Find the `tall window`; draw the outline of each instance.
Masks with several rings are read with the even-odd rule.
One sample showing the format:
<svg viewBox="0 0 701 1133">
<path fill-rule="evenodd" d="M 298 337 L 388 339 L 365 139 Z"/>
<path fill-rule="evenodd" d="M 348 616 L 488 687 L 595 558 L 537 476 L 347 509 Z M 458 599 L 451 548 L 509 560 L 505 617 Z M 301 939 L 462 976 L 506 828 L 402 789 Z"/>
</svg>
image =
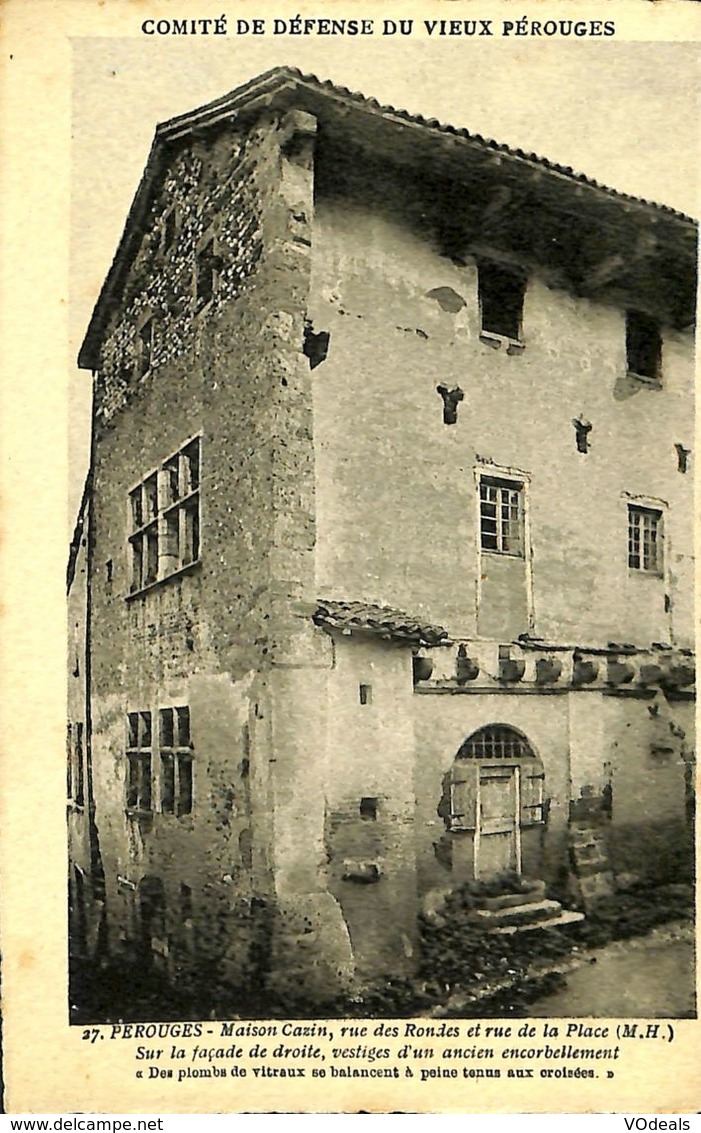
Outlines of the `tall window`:
<svg viewBox="0 0 701 1133">
<path fill-rule="evenodd" d="M 526 280 L 523 274 L 514 268 L 488 261 L 482 261 L 478 267 L 478 283 L 482 330 L 494 334 L 515 340 L 519 340 L 521 336 L 523 307 L 526 285 Z"/>
<path fill-rule="evenodd" d="M 480 545 L 483 550 L 522 557 L 524 553 L 524 536 L 523 485 L 517 482 L 489 477 L 481 477 L 479 486 L 480 496 Z"/>
<path fill-rule="evenodd" d="M 630 568 L 656 574 L 662 574 L 662 512 L 658 509 L 629 505 L 628 512 L 628 564 Z"/>
<path fill-rule="evenodd" d="M 656 320 L 640 312 L 630 311 L 626 317 L 626 352 L 628 373 L 651 380 L 656 380 L 660 377 L 661 355 L 661 334 Z"/>
<path fill-rule="evenodd" d="M 152 807 L 152 793 L 151 789 L 152 763 L 151 749 L 152 745 L 152 718 L 149 711 L 128 713 L 127 764 L 126 803 L 127 809 L 137 811 L 150 812 Z"/>
<path fill-rule="evenodd" d="M 185 707 L 160 709 L 161 804 L 161 812 L 178 815 L 191 814 L 193 806 L 193 755 L 190 737 L 189 709 Z"/>
<path fill-rule="evenodd" d="M 130 493 L 130 525 L 129 546 L 131 562 L 131 592 L 138 591 L 198 561 L 200 550 L 200 438 L 195 438 L 169 458 Z"/>
</svg>

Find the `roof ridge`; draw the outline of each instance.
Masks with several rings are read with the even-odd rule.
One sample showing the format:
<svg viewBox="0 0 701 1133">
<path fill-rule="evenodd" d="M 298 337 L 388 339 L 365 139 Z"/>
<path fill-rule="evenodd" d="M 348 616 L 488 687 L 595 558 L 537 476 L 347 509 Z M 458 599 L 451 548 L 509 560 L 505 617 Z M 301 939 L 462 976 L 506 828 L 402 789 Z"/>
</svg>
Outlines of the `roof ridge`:
<svg viewBox="0 0 701 1133">
<path fill-rule="evenodd" d="M 697 218 L 663 203 L 618 190 L 595 178 L 536 153 L 524 150 L 471 131 L 466 127 L 459 127 L 396 107 L 337 83 L 330 79 L 322 79 L 312 72 L 303 72 L 300 68 L 279 64 L 217 99 L 158 125 L 157 136 L 211 112 L 232 104 L 232 99 L 238 102 L 258 87 L 277 87 L 284 81 L 292 81 L 313 86 L 321 92 L 332 92 L 352 101 L 357 105 L 384 116 L 391 116 L 443 134 L 459 137 L 521 161 L 526 161 L 623 201 L 653 209 L 696 225 Z"/>
</svg>

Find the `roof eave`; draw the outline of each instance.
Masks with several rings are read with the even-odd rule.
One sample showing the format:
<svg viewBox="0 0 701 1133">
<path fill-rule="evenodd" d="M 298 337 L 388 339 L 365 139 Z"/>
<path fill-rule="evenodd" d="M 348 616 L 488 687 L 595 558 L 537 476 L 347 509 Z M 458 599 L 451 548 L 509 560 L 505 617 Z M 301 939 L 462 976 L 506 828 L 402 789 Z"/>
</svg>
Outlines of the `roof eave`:
<svg viewBox="0 0 701 1133">
<path fill-rule="evenodd" d="M 94 371 L 99 369 L 101 348 L 105 329 L 121 293 L 125 274 L 137 250 L 144 224 L 169 146 L 187 137 L 225 122 L 256 114 L 283 98 L 286 93 L 304 91 L 309 98 L 342 107 L 344 111 L 371 116 L 394 127 L 434 136 L 437 141 L 491 156 L 500 163 L 528 168 L 535 174 L 562 182 L 579 193 L 596 197 L 624 210 L 641 212 L 653 222 L 664 220 L 695 231 L 696 223 L 692 218 L 671 208 L 618 192 L 533 154 L 527 154 L 462 130 L 385 106 L 328 82 L 322 82 L 290 68 L 275 68 L 203 107 L 168 120 L 157 126 L 145 168 L 130 209 L 118 247 L 95 306 L 78 358 L 78 367 Z"/>
</svg>

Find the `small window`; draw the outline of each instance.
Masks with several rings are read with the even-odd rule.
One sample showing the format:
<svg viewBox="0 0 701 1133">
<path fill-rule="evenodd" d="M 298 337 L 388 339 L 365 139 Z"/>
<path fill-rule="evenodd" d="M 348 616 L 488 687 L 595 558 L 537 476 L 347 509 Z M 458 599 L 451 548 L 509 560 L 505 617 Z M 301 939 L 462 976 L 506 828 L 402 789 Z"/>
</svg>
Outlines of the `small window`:
<svg viewBox="0 0 701 1133">
<path fill-rule="evenodd" d="M 197 252 L 195 270 L 195 294 L 198 307 L 207 305 L 212 299 L 216 291 L 218 280 L 219 258 L 216 253 L 214 238 L 210 238 Z"/>
<path fill-rule="evenodd" d="M 185 707 L 160 709 L 161 802 L 161 812 L 169 814 L 179 815 L 191 814 L 193 807 L 193 754 L 190 737 L 190 724 L 189 709 Z"/>
<path fill-rule="evenodd" d="M 375 797 L 364 797 L 360 799 L 359 809 L 360 817 L 369 821 L 376 821 L 378 812 L 378 799 Z"/>
<path fill-rule="evenodd" d="M 516 482 L 488 477 L 481 477 L 479 486 L 480 496 L 480 543 L 482 550 L 524 557 L 524 548 L 523 485 Z"/>
<path fill-rule="evenodd" d="M 519 341 L 521 337 L 523 307 L 526 285 L 526 280 L 523 274 L 516 269 L 491 262 L 481 262 L 478 267 L 478 284 L 482 331 Z"/>
<path fill-rule="evenodd" d="M 166 253 L 171 247 L 175 241 L 178 229 L 178 217 L 176 205 L 167 210 L 163 217 L 161 225 L 161 250 Z"/>
<path fill-rule="evenodd" d="M 126 805 L 128 810 L 150 812 L 152 804 L 151 798 L 152 750 L 151 712 L 130 712 L 127 717 L 127 766 Z"/>
<path fill-rule="evenodd" d="M 657 509 L 630 505 L 628 509 L 628 568 L 654 574 L 662 574 L 662 512 Z"/>
<path fill-rule="evenodd" d="M 194 908 L 193 903 L 192 888 L 185 883 L 181 883 L 180 888 L 180 907 L 181 921 L 184 922 L 192 919 L 194 915 Z"/>
<path fill-rule="evenodd" d="M 457 759 L 477 759 L 515 761 L 533 756 L 533 752 L 527 740 L 516 730 L 507 726 L 499 725 L 487 725 L 474 733 L 464 742 L 457 755 Z"/>
<path fill-rule="evenodd" d="M 655 320 L 641 312 L 629 311 L 626 318 L 626 345 L 627 369 L 629 373 L 653 381 L 659 379 L 661 360 L 661 337 L 659 327 Z"/>
<path fill-rule="evenodd" d="M 359 703 L 364 706 L 372 704 L 372 686 L 369 684 L 365 684 L 361 683 L 359 686 Z"/>
</svg>

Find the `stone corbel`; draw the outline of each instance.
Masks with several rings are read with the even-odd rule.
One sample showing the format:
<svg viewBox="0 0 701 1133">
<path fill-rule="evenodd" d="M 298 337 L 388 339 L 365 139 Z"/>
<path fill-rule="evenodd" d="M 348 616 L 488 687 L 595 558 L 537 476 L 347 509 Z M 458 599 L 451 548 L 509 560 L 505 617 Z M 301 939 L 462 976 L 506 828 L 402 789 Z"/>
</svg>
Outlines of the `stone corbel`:
<svg viewBox="0 0 701 1133">
<path fill-rule="evenodd" d="M 606 681 L 608 685 L 615 686 L 630 683 L 635 675 L 635 671 L 633 665 L 614 656 L 608 659 Z"/>
<path fill-rule="evenodd" d="M 317 131 L 317 120 L 313 115 L 298 109 L 288 111 L 282 118 L 280 122 L 280 150 L 288 160 L 305 162 L 307 156 L 311 157 L 311 152 Z"/>
<path fill-rule="evenodd" d="M 468 656 L 465 644 L 459 644 L 456 659 L 456 677 L 458 685 L 464 685 L 469 682 L 475 680 L 479 674 L 479 665 L 475 660 Z"/>
<path fill-rule="evenodd" d="M 563 667 L 562 661 L 555 657 L 543 657 L 536 660 L 536 674 L 535 676 L 536 684 L 540 685 L 554 683 L 559 679 L 562 673 Z"/>
<path fill-rule="evenodd" d="M 576 686 L 580 686 L 592 683 L 595 681 L 598 674 L 598 662 L 592 658 L 586 659 L 580 652 L 575 652 L 573 660 L 572 684 Z"/>
</svg>

